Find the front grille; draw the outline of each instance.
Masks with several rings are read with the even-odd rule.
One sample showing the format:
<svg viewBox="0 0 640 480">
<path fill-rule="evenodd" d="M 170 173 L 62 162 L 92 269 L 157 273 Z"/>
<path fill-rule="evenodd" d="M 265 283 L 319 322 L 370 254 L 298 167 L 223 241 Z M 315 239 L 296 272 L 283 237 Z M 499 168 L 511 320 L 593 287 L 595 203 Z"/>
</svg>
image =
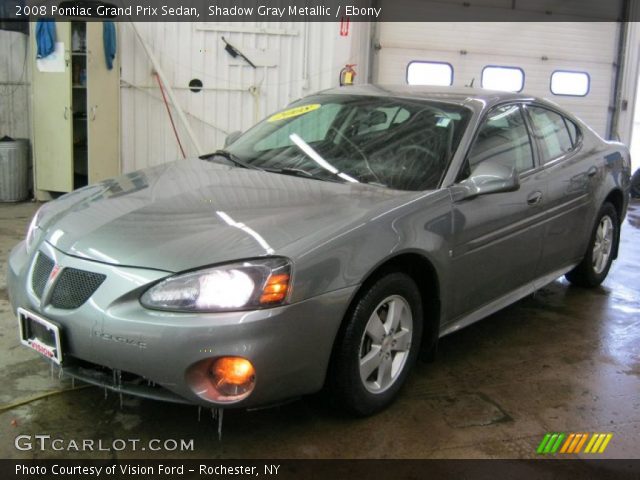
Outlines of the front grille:
<svg viewBox="0 0 640 480">
<path fill-rule="evenodd" d="M 65 268 L 59 276 L 53 288 L 50 302 L 53 307 L 64 309 L 74 309 L 79 307 L 87 301 L 104 281 L 106 277 L 105 275 L 81 270 L 73 268 Z"/>
<path fill-rule="evenodd" d="M 42 295 L 54 265 L 54 261 L 44 254 L 39 252 L 36 259 L 32 273 L 32 289 L 39 299 Z"/>
</svg>

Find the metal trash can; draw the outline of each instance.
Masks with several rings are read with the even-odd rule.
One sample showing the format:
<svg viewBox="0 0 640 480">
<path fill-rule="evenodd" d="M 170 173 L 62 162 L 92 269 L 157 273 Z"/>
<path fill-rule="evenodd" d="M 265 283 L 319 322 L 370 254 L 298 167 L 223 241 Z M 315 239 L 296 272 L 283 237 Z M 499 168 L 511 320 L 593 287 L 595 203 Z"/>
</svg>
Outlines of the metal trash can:
<svg viewBox="0 0 640 480">
<path fill-rule="evenodd" d="M 0 138 L 0 202 L 18 202 L 27 199 L 29 190 L 29 181 L 28 177 L 29 163 L 28 159 L 29 155 L 29 141 L 25 139 L 14 139 L 7 137 Z"/>
</svg>

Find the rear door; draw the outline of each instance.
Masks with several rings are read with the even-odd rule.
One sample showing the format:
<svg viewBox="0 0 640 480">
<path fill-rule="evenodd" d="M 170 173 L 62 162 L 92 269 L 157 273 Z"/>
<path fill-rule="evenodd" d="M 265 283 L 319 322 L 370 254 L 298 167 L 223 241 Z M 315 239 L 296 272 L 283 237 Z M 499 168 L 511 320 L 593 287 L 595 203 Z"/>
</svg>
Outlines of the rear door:
<svg viewBox="0 0 640 480">
<path fill-rule="evenodd" d="M 544 228 L 543 219 L 543 210 L 546 187 L 545 173 L 539 169 L 535 157 L 535 147 L 529 133 L 521 105 L 509 104 L 491 110 L 479 129 L 460 176 L 460 182 L 468 177 L 479 163 L 485 161 L 498 162 L 519 171 L 521 186 L 517 191 L 489 194 L 459 201 L 453 204 L 453 224 L 452 278 L 449 288 L 452 293 L 451 313 L 454 319 L 475 310 L 525 286 L 535 277 L 541 253 Z"/>
<path fill-rule="evenodd" d="M 597 171 L 595 161 L 582 147 L 581 133 L 577 125 L 560 113 L 540 105 L 531 104 L 524 107 L 531 122 L 533 136 L 539 148 L 540 160 L 548 179 L 547 194 L 545 205 L 546 223 L 543 252 L 539 268 L 539 276 L 558 271 L 578 261 L 584 254 L 590 231 L 590 200 Z"/>
</svg>

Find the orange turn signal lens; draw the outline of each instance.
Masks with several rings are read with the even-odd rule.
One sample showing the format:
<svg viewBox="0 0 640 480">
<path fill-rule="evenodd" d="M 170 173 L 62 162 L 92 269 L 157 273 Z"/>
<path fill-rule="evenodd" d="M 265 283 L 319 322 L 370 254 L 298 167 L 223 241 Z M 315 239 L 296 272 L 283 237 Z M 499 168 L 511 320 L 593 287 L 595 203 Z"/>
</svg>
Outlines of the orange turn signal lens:
<svg viewBox="0 0 640 480">
<path fill-rule="evenodd" d="M 269 304 L 281 302 L 286 298 L 289 288 L 290 274 L 276 274 L 269 277 L 264 287 L 260 300 L 260 304 Z"/>
<path fill-rule="evenodd" d="M 212 378 L 212 382 L 215 389 L 225 401 L 234 400 L 239 400 L 247 396 L 253 390 L 255 383 L 255 369 L 249 360 L 241 357 L 221 357 L 216 359 L 210 367 L 210 371 Z"/>
</svg>

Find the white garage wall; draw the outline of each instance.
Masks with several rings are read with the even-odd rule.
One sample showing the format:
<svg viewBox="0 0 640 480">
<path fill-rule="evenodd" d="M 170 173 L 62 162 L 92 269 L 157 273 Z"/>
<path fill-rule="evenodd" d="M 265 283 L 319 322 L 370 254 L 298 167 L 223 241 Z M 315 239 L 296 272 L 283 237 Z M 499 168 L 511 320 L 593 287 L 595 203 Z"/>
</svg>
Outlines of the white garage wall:
<svg viewBox="0 0 640 480">
<path fill-rule="evenodd" d="M 240 23 L 203 26 L 189 23 L 139 23 L 139 28 L 158 58 L 203 147 L 208 150 L 219 148 L 228 132 L 249 127 L 256 120 L 304 95 L 337 85 L 339 70 L 347 63 L 357 63 L 358 83 L 366 81 L 370 25 L 352 23 L 349 37 L 340 37 L 338 22 L 323 23 Z M 525 92 L 548 97 L 569 108 L 602 133 L 606 131 L 613 84 L 617 25 L 613 23 L 508 23 L 495 24 L 477 23 L 377 24 L 376 38 L 382 50 L 374 50 L 372 80 L 384 83 L 404 83 L 407 63 L 415 59 L 449 61 L 455 68 L 455 85 L 465 85 L 472 79 L 479 85 L 481 68 L 488 63 L 511 64 L 523 67 L 526 73 Z M 127 22 L 119 26 L 119 49 L 122 65 L 122 157 L 125 172 L 179 158 L 179 152 L 148 60 Z M 30 133 L 28 84 L 31 73 L 23 67 L 27 37 L 20 33 L 0 31 L 0 134 L 27 138 Z M 585 98 L 553 97 L 548 90 L 549 75 L 555 69 L 586 70 L 591 74 L 591 93 Z M 255 70 L 223 51 L 222 35 L 252 58 L 257 57 L 262 66 Z M 186 89 L 190 78 L 202 79 L 205 90 L 196 94 Z M 187 152 L 193 155 L 195 151 L 178 121 L 179 131 Z M 483 0 L 502 7 L 512 0 Z M 252 95 L 250 87 L 257 87 L 258 95 Z M 518 0 L 520 7 L 529 3 Z"/>
<path fill-rule="evenodd" d="M 222 146 L 227 133 L 248 128 L 259 119 L 300 97 L 338 84 L 338 72 L 347 63 L 358 63 L 358 80 L 366 78 L 367 74 L 363 59 L 368 59 L 369 25 L 352 23 L 349 37 L 340 37 L 338 23 L 264 23 L 204 24 L 184 23 L 137 23 L 140 32 L 158 59 L 203 148 L 212 151 Z M 180 155 L 149 61 L 129 24 L 119 24 L 119 46 L 122 68 L 122 161 L 124 172 L 173 160 Z M 225 50 L 221 35 L 260 66 L 255 70 L 240 58 L 233 59 Z M 187 154 L 196 154 L 174 111 L 174 119 Z M 187 86 L 192 78 L 199 78 L 205 86 L 200 93 L 192 93 Z"/>
<path fill-rule="evenodd" d="M 20 32 L 0 31 L 0 137 L 6 135 L 16 138 L 29 138 L 30 134 L 29 112 L 29 81 L 30 77 L 29 64 L 25 56 L 27 49 L 28 37 Z"/>
<path fill-rule="evenodd" d="M 411 60 L 442 61 L 450 63 L 454 69 L 454 86 L 468 86 L 474 79 L 474 86 L 480 87 L 482 68 L 487 65 L 517 66 L 525 71 L 524 93 L 548 98 L 565 107 L 580 117 L 602 135 L 606 135 L 615 77 L 616 48 L 618 39 L 618 25 L 613 22 L 517 22 L 511 23 L 462 22 L 458 23 L 385 23 L 378 26 L 377 39 L 380 49 L 376 50 L 374 79 L 380 83 L 406 83 L 406 67 Z M 591 78 L 590 93 L 585 97 L 554 96 L 550 91 L 550 76 L 554 70 L 574 70 L 588 72 Z"/>
</svg>

